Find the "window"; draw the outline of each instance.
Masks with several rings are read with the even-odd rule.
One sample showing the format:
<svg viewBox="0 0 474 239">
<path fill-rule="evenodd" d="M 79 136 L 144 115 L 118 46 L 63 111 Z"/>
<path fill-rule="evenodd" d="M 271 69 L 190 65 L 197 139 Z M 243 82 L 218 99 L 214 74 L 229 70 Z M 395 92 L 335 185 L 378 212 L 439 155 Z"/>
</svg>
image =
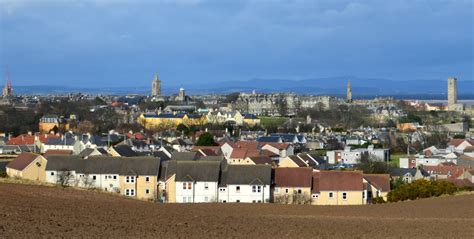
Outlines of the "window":
<svg viewBox="0 0 474 239">
<path fill-rule="evenodd" d="M 126 189 L 125 191 L 125 195 L 128 196 L 135 196 L 135 190 L 133 189 Z"/>
<path fill-rule="evenodd" d="M 260 203 L 263 201 L 259 200 L 256 202 Z"/>
<path fill-rule="evenodd" d="M 261 186 L 257 186 L 257 192 L 260 193 L 261 191 L 262 186 L 261 188 Z"/>
<path fill-rule="evenodd" d="M 148 190 L 147 188 L 145 191 L 146 194 L 149 194 L 150 192 L 149 188 Z"/>
<path fill-rule="evenodd" d="M 252 203 L 256 203 L 256 200 L 252 200 Z"/>
<path fill-rule="evenodd" d="M 226 200 L 221 201 L 224 203 L 226 203 Z"/>
<path fill-rule="evenodd" d="M 96 180 L 96 176 L 94 174 L 92 177 L 92 180 Z"/>
<path fill-rule="evenodd" d="M 192 189 L 192 183 L 187 183 L 187 188 L 188 190 Z"/>
<path fill-rule="evenodd" d="M 114 174 L 113 179 L 117 179 L 117 176 L 115 175 Z"/>
<path fill-rule="evenodd" d="M 146 176 L 145 179 L 146 182 L 150 182 L 150 177 L 148 176 Z"/>
<path fill-rule="evenodd" d="M 125 179 L 126 183 L 135 183 L 135 177 L 133 176 L 126 176 Z"/>
<path fill-rule="evenodd" d="M 240 203 L 240 200 L 236 200 L 236 203 Z"/>
<path fill-rule="evenodd" d="M 342 199 L 345 200 L 347 199 L 347 194 L 348 193 L 344 192 L 342 194 Z"/>
<path fill-rule="evenodd" d="M 186 185 L 188 184 L 184 183 L 183 184 L 183 190 L 186 190 Z"/>
<path fill-rule="evenodd" d="M 224 188 L 220 188 L 219 191 L 221 192 L 225 192 L 227 190 Z"/>
<path fill-rule="evenodd" d="M 289 189 L 287 187 L 285 190 L 286 195 L 287 194 L 289 193 Z"/>
<path fill-rule="evenodd" d="M 204 189 L 207 190 L 209 189 L 209 186 L 207 182 L 205 182 L 204 185 Z"/>
<path fill-rule="evenodd" d="M 329 192 L 329 198 L 333 198 L 333 192 Z"/>
<path fill-rule="evenodd" d="M 298 189 L 297 192 L 298 194 L 302 194 L 302 190 L 300 189 Z"/>
<path fill-rule="evenodd" d="M 240 192 L 240 186 L 236 186 L 236 192 Z"/>
<path fill-rule="evenodd" d="M 252 186 L 252 192 L 255 193 L 257 192 L 257 186 L 253 185 L 255 186 Z"/>
<path fill-rule="evenodd" d="M 275 187 L 274 190 L 275 193 L 279 193 L 279 188 Z"/>
<path fill-rule="evenodd" d="M 50 175 L 53 176 L 54 176 L 54 172 L 51 172 Z"/>
<path fill-rule="evenodd" d="M 312 198 L 317 198 L 319 196 L 316 194 L 312 194 Z"/>
<path fill-rule="evenodd" d="M 362 192 L 362 198 L 365 199 L 365 192 Z"/>
</svg>

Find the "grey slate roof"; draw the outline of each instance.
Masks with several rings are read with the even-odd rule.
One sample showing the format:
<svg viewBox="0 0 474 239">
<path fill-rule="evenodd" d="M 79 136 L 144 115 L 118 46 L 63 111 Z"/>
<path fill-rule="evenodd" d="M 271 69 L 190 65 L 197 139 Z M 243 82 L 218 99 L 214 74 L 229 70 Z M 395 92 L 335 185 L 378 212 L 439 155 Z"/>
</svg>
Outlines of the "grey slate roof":
<svg viewBox="0 0 474 239">
<path fill-rule="evenodd" d="M 220 162 L 214 161 L 178 161 L 176 167 L 176 181 L 189 181 L 212 182 L 219 182 L 220 166 Z"/>
<path fill-rule="evenodd" d="M 228 165 L 222 173 L 221 181 L 220 182 L 220 186 L 233 185 L 271 185 L 271 178 L 272 170 L 270 165 Z"/>
<path fill-rule="evenodd" d="M 390 176 L 396 176 L 398 177 L 403 176 L 407 174 L 410 174 L 411 176 L 415 176 L 417 171 L 417 169 L 415 168 L 392 168 L 390 171 Z M 430 176 L 428 172 L 426 170 L 422 169 L 420 169 L 421 172 L 423 176 L 428 177 L 426 176 Z"/>
<path fill-rule="evenodd" d="M 138 156 L 138 154 L 134 151 L 132 149 L 129 145 L 118 145 L 114 147 L 114 150 L 120 155 L 124 157 L 131 157 Z"/>
<path fill-rule="evenodd" d="M 131 175 L 156 175 L 158 176 L 160 164 L 160 160 L 152 157 L 132 157 L 128 158 L 120 157 L 107 157 L 101 156 L 95 157 L 91 157 L 87 159 L 83 159 L 79 156 L 68 156 L 52 155 L 47 158 L 48 161 L 46 166 L 46 170 L 51 171 L 56 171 L 73 170 L 77 173 L 92 174 L 108 174 Z"/>
</svg>

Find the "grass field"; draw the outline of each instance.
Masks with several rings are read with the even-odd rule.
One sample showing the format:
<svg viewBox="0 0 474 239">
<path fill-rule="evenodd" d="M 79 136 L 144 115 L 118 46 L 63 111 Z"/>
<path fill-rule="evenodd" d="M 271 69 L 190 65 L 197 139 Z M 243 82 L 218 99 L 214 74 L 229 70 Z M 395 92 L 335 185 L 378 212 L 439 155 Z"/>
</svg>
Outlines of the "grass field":
<svg viewBox="0 0 474 239">
<path fill-rule="evenodd" d="M 407 155 L 405 154 L 391 154 L 390 157 L 390 165 L 393 167 L 399 167 L 399 164 L 400 158 L 407 157 Z"/>
<path fill-rule="evenodd" d="M 261 125 L 265 126 L 266 125 L 281 125 L 285 123 L 288 119 L 285 117 L 259 117 Z"/>
</svg>

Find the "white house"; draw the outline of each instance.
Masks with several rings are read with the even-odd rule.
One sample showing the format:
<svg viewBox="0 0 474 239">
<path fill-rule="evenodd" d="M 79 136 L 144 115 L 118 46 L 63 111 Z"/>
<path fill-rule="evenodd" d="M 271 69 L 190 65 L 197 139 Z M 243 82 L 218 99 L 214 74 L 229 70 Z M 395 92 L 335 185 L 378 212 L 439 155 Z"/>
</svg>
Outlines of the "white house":
<svg viewBox="0 0 474 239">
<path fill-rule="evenodd" d="M 223 171 L 221 181 L 219 185 L 218 202 L 227 203 L 266 203 L 270 202 L 271 172 L 271 165 L 228 165 Z"/>
<path fill-rule="evenodd" d="M 217 196 L 220 167 L 220 161 L 178 161 L 176 168 L 175 186 L 176 200 L 177 203 L 196 203 L 217 202 Z"/>
</svg>

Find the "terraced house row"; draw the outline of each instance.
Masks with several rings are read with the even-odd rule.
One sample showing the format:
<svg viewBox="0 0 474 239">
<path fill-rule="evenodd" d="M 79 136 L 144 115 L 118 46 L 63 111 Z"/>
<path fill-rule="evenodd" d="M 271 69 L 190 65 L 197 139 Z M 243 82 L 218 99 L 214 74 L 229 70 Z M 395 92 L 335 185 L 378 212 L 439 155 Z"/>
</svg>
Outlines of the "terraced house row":
<svg viewBox="0 0 474 239">
<path fill-rule="evenodd" d="M 93 156 L 85 158 L 80 156 L 60 155 L 48 155 L 44 157 L 40 155 L 29 153 L 23 153 L 7 165 L 7 172 L 9 176 L 68 186 L 97 189 L 143 200 L 170 203 L 270 203 L 328 205 L 359 205 L 371 203 L 372 199 L 376 197 L 386 198 L 390 190 L 389 175 L 368 175 L 358 171 L 330 171 L 318 170 L 311 167 L 277 167 L 273 165 L 257 164 L 229 164 L 223 156 L 198 156 L 193 152 L 176 154 L 168 160 L 162 160 L 156 157 L 125 157 Z"/>
</svg>

